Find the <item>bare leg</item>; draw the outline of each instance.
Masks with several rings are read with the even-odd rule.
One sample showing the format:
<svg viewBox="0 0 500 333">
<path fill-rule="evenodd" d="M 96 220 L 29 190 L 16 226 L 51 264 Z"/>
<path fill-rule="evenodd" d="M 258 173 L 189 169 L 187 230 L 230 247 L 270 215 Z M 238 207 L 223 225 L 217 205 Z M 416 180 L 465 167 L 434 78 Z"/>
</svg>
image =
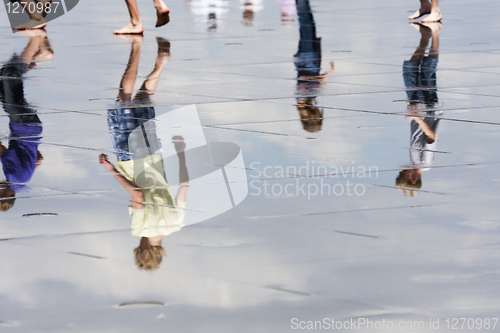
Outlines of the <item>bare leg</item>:
<svg viewBox="0 0 500 333">
<path fill-rule="evenodd" d="M 421 21 L 426 23 L 431 22 L 438 22 L 442 19 L 442 15 L 439 8 L 438 1 L 439 0 L 432 0 L 432 5 L 430 15 L 423 20 Z"/>
<path fill-rule="evenodd" d="M 120 29 L 114 31 L 114 34 L 143 34 L 143 26 L 140 18 L 139 11 L 136 0 L 125 0 L 129 13 L 131 23 Z"/>
<path fill-rule="evenodd" d="M 155 27 L 159 27 L 164 25 L 168 23 L 169 21 L 169 9 L 163 0 L 154 0 L 154 4 L 156 9 L 157 15 L 157 21 Z"/>
<path fill-rule="evenodd" d="M 130 36 L 126 38 L 131 42 L 131 51 L 126 69 L 123 75 L 122 79 L 120 83 L 120 88 L 118 98 L 119 101 L 130 101 L 133 90 L 135 83 L 138 71 L 138 67 L 141 49 L 143 37 L 141 36 Z"/>
<path fill-rule="evenodd" d="M 160 37 L 157 37 L 158 51 L 154 69 L 148 76 L 141 87 L 139 92 L 137 94 L 135 98 L 144 99 L 155 92 L 158 83 L 162 72 L 170 56 L 170 43 L 166 40 Z"/>
<path fill-rule="evenodd" d="M 428 0 L 420 0 L 421 5 L 419 11 L 418 9 L 415 13 L 408 17 L 408 19 L 416 19 L 424 15 L 432 13 L 431 12 L 432 7 L 430 1 Z"/>
</svg>

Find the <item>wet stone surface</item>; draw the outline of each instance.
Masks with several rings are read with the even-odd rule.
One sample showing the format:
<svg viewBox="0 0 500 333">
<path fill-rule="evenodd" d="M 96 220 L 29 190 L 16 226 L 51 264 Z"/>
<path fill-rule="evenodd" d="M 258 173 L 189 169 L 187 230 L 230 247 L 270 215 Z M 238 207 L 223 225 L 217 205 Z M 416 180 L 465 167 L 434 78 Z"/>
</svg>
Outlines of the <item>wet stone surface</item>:
<svg viewBox="0 0 500 333">
<path fill-rule="evenodd" d="M 6 12 L 0 9 L 0 157 L 3 172 L 0 176 L 0 331 L 35 332 L 200 332 L 286 332 L 309 328 L 319 320 L 323 330 L 334 321 L 360 320 L 391 323 L 401 332 L 449 331 L 453 318 L 474 318 L 474 324 L 460 331 L 494 331 L 495 318 L 499 318 L 500 194 L 500 41 L 499 1 L 441 1 L 442 23 L 408 25 L 408 17 L 418 6 L 418 2 L 389 0 L 380 6 L 368 0 L 345 2 L 329 0 L 191 0 L 170 2 L 170 23 L 153 29 L 156 18 L 152 3 L 139 3 L 145 36 L 115 36 L 113 31 L 127 24 L 127 12 L 122 0 L 85 0 L 41 30 L 13 33 Z M 373 332 L 378 328 L 365 325 L 343 331 Z"/>
</svg>

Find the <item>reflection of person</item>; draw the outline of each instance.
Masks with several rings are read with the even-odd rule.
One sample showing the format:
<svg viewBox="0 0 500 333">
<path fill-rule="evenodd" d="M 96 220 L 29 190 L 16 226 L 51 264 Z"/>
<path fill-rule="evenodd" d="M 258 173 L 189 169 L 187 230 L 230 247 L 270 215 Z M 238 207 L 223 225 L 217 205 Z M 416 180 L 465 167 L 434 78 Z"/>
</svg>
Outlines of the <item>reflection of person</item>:
<svg viewBox="0 0 500 333">
<path fill-rule="evenodd" d="M 140 16 L 138 7 L 137 0 L 125 0 L 129 13 L 130 19 L 130 23 L 124 27 L 120 29 L 114 31 L 114 34 L 142 34 L 144 30 Z M 157 17 L 157 21 L 155 27 L 159 27 L 164 25 L 169 22 L 169 9 L 163 0 L 153 0 L 156 11 Z"/>
<path fill-rule="evenodd" d="M 440 21 L 442 19 L 442 15 L 439 8 L 438 1 L 439 0 L 420 0 L 421 5 L 419 11 L 418 9 L 415 13 L 408 17 L 408 19 L 416 19 L 424 15 L 430 14 L 429 15 L 429 16 L 425 18 L 422 22 L 427 23 Z"/>
<path fill-rule="evenodd" d="M 175 199 L 165 178 L 160 142 L 156 135 L 154 122 L 148 121 L 155 118 L 155 109 L 144 105 L 150 104 L 149 96 L 154 93 L 160 75 L 169 55 L 169 43 L 161 38 L 157 38 L 158 44 L 158 53 L 155 68 L 132 100 L 133 88 L 137 74 L 142 36 L 130 37 L 132 44 L 132 49 L 129 61 L 121 82 L 117 108 L 108 110 L 108 123 L 117 157 L 116 167 L 108 161 L 107 156 L 103 154 L 99 157 L 100 164 L 113 174 L 114 178 L 124 187 L 131 196 L 131 205 L 130 209 L 132 234 L 141 237 L 140 245 L 134 251 L 136 263 L 140 269 L 153 270 L 159 267 L 162 257 L 166 253 L 161 246 L 163 237 L 177 231 L 182 227 L 188 183 L 188 178 L 184 153 L 185 145 L 182 137 L 174 137 L 173 139 L 179 160 L 180 186 Z M 141 144 L 140 140 L 134 140 L 134 132 L 138 132 L 146 144 Z"/>
<path fill-rule="evenodd" d="M 410 155 L 412 163 L 412 168 L 401 171 L 396 180 L 396 186 L 400 187 L 406 196 L 414 196 L 418 194 L 415 190 L 421 189 L 422 184 L 421 173 L 428 170 L 432 165 L 437 145 L 437 137 L 440 119 L 436 117 L 443 112 L 434 110 L 438 105 L 438 100 L 436 84 L 436 69 L 438 61 L 439 38 L 441 23 L 432 23 L 427 25 L 413 24 L 421 33 L 421 41 L 411 59 L 403 64 L 403 75 L 409 103 L 407 107 L 410 111 L 411 129 Z M 431 38 L 432 42 L 429 55 L 425 57 L 425 52 Z M 420 115 L 417 110 L 424 113 Z"/>
<path fill-rule="evenodd" d="M 296 5 L 295 0 L 278 0 L 278 4 L 280 9 L 281 15 L 281 21 L 285 23 L 286 22 L 293 22 L 296 14 Z"/>
<path fill-rule="evenodd" d="M 264 8 L 263 4 L 263 0 L 240 0 L 241 4 L 242 4 L 243 14 L 243 24 L 246 26 L 251 26 L 253 25 L 254 13 L 258 12 Z"/>
<path fill-rule="evenodd" d="M 300 39 L 298 48 L 298 52 L 294 55 L 295 59 L 294 63 L 297 71 L 297 108 L 299 112 L 303 126 L 306 131 L 313 132 L 321 131 L 323 116 L 323 112 L 316 105 L 316 96 L 323 81 L 333 72 L 334 68 L 333 62 L 330 63 L 330 69 L 325 73 L 321 74 L 321 39 L 316 36 L 316 30 L 314 18 L 310 7 L 309 0 L 296 0 L 297 10 L 300 28 Z"/>
<path fill-rule="evenodd" d="M 206 18 L 206 22 L 209 24 L 208 31 L 215 31 L 217 28 L 217 20 L 225 13 L 229 10 L 230 1 L 226 0 L 194 0 L 190 2 L 191 8 L 192 13 L 199 16 Z"/>
<path fill-rule="evenodd" d="M 45 27 L 47 23 L 45 19 L 46 15 L 50 12 L 50 4 L 52 0 L 17 0 L 22 5 L 23 9 L 29 16 L 30 20 L 13 28 L 19 31 L 23 30 L 36 29 L 41 29 Z M 13 3 L 15 0 L 8 0 Z"/>
<path fill-rule="evenodd" d="M 50 59 L 53 54 L 46 36 L 46 32 L 42 30 L 32 30 L 23 32 L 31 37 L 21 56 L 14 54 L 11 58 L 0 70 L 0 100 L 6 113 L 9 117 L 10 138 L 8 148 L 0 142 L 0 159 L 6 180 L 0 183 L 0 210 L 4 211 L 10 209 L 14 204 L 16 192 L 23 190 L 24 186 L 31 178 L 36 168 L 41 165 L 43 158 L 38 149 L 40 142 L 42 130 L 42 124 L 35 111 L 27 102 L 24 96 L 23 75 L 29 70 L 45 59 Z"/>
</svg>

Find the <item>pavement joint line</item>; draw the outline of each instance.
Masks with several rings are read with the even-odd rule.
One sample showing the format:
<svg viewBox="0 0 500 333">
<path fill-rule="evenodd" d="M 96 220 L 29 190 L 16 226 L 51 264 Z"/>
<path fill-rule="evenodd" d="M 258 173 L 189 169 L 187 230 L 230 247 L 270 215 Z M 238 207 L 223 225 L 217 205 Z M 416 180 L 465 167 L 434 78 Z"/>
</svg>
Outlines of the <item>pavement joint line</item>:
<svg viewBox="0 0 500 333">
<path fill-rule="evenodd" d="M 279 136 L 294 137 L 302 138 L 307 139 L 316 139 L 314 138 L 306 137 L 298 135 L 294 135 L 282 133 L 270 132 L 261 131 L 244 129 L 233 128 L 227 127 L 208 125 L 201 126 L 205 128 L 210 128 L 228 130 L 239 131 L 244 132 L 248 132 L 260 134 L 275 135 Z"/>
<path fill-rule="evenodd" d="M 331 109 L 348 111 L 357 112 L 368 113 L 379 114 L 399 116 L 407 116 L 408 114 L 388 112 L 384 111 L 376 111 L 356 109 L 341 108 L 337 107 L 321 106 L 317 106 L 327 109 Z M 500 125 L 500 122 L 492 122 L 472 120 L 460 119 L 456 118 L 440 117 L 436 117 L 436 118 L 444 120 L 459 122 L 472 123 L 491 125 L 496 125 L 496 126 Z M 487 107 L 456 108 L 448 109 L 437 109 L 425 110 L 428 111 L 448 111 L 467 110 L 472 109 L 491 108 L 495 108 L 499 106 L 489 106 Z"/>
<path fill-rule="evenodd" d="M 288 122 L 295 122 L 298 120 L 296 119 L 282 119 L 278 120 L 256 121 L 248 122 L 230 123 L 218 124 L 204 125 L 208 127 L 213 126 L 234 126 L 238 125 L 257 124 L 275 123 Z M 345 116 L 332 116 L 317 118 L 309 118 L 312 119 L 331 119 L 344 118 L 363 117 L 368 115 L 347 115 Z"/>
<path fill-rule="evenodd" d="M 308 216 L 329 215 L 334 214 L 353 213 L 373 211 L 387 210 L 400 209 L 417 208 L 446 205 L 444 204 L 421 204 L 419 205 L 411 205 L 388 207 L 370 208 L 349 210 L 337 211 L 317 212 L 309 213 L 293 214 L 271 215 L 263 216 L 265 215 L 259 216 L 254 216 L 243 217 L 241 218 L 249 220 L 264 219 L 282 218 L 289 217 L 301 217 Z"/>
</svg>

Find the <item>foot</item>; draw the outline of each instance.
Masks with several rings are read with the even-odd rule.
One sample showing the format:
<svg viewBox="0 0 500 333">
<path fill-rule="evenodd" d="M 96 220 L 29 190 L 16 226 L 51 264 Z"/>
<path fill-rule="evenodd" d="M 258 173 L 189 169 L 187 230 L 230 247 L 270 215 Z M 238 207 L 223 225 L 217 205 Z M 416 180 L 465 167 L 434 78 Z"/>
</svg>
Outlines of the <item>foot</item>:
<svg viewBox="0 0 500 333">
<path fill-rule="evenodd" d="M 142 44 L 144 38 L 143 35 L 139 34 L 140 35 L 122 34 L 124 35 L 119 35 L 120 38 L 132 44 Z"/>
<path fill-rule="evenodd" d="M 47 32 L 45 30 L 41 29 L 27 29 L 29 30 L 24 30 L 18 31 L 21 33 L 30 37 L 41 37 L 43 38 L 47 36 Z"/>
<path fill-rule="evenodd" d="M 36 65 L 38 65 L 51 59 L 54 55 L 53 51 L 51 50 L 41 50 L 34 56 L 33 60 L 34 60 Z"/>
<path fill-rule="evenodd" d="M 432 30 L 425 24 L 415 23 L 411 22 L 408 24 L 414 27 L 414 28 L 420 32 L 423 38 L 430 39 L 432 35 Z"/>
<path fill-rule="evenodd" d="M 47 60 L 52 58 L 54 54 L 53 50 L 47 37 L 45 36 L 43 40 L 42 44 L 40 47 L 39 54 L 41 58 L 47 59 Z M 46 32 L 43 30 L 36 30 L 38 31 L 42 31 Z"/>
<path fill-rule="evenodd" d="M 164 2 L 160 2 L 159 4 L 155 6 L 157 13 L 157 21 L 155 27 L 159 27 L 164 25 L 168 23 L 169 21 L 169 9 L 165 3 Z"/>
<path fill-rule="evenodd" d="M 434 22 L 430 23 L 423 23 L 422 26 L 424 26 L 430 29 L 432 33 L 432 37 L 439 37 L 440 32 L 442 25 L 442 23 L 440 22 Z"/>
<path fill-rule="evenodd" d="M 421 21 L 424 23 L 438 22 L 441 21 L 442 17 L 442 15 L 440 11 L 438 10 L 434 10 L 436 11 L 432 11 L 429 16 L 428 16 L 424 19 Z"/>
<path fill-rule="evenodd" d="M 47 25 L 45 19 L 43 18 L 39 20 L 31 19 L 28 21 L 13 28 L 16 31 L 31 30 L 38 29 L 42 29 Z"/>
<path fill-rule="evenodd" d="M 129 24 L 122 28 L 114 31 L 113 33 L 116 35 L 121 35 L 134 34 L 138 35 L 142 34 L 144 30 L 143 29 L 142 23 L 139 23 L 135 24 L 129 23 Z"/>
<path fill-rule="evenodd" d="M 421 28 L 421 24 L 419 23 L 410 22 L 407 24 L 413 27 L 418 31 L 420 32 Z"/>
<path fill-rule="evenodd" d="M 416 19 L 424 15 L 432 13 L 431 12 L 431 3 L 429 2 L 427 3 L 421 4 L 421 6 L 419 10 L 418 10 L 413 14 L 408 17 L 408 19 Z"/>
<path fill-rule="evenodd" d="M 54 55 L 54 53 L 52 49 L 50 48 L 40 47 L 39 51 L 35 54 L 34 59 L 35 60 L 37 65 L 41 62 L 51 60 Z"/>
</svg>

